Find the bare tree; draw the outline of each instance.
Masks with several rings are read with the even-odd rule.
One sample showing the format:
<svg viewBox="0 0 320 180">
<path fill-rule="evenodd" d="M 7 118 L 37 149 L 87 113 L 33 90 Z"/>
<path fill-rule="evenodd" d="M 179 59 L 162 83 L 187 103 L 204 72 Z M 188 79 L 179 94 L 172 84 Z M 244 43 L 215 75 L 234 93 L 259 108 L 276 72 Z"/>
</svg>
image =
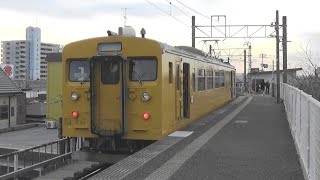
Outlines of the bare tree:
<svg viewBox="0 0 320 180">
<path fill-rule="evenodd" d="M 303 47 L 301 43 L 300 46 L 301 51 L 298 52 L 301 67 L 303 67 L 303 69 L 302 74 L 296 77 L 293 85 L 302 90 L 306 93 L 311 95 L 316 99 L 320 101 L 320 80 L 319 76 L 316 71 L 319 66 L 319 62 L 320 58 L 316 56 L 312 53 L 312 48 L 310 44 L 310 42 L 309 41 L 305 47 Z"/>
</svg>

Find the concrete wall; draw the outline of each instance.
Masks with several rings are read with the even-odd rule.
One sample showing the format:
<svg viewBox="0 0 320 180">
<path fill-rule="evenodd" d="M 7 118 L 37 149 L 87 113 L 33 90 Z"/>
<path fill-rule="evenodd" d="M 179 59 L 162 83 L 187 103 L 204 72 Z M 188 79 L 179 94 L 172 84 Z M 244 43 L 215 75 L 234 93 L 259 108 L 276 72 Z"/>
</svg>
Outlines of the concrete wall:
<svg viewBox="0 0 320 180">
<path fill-rule="evenodd" d="M 60 116 L 61 118 L 61 114 L 62 88 L 62 67 L 61 61 L 54 61 L 52 62 L 48 61 L 48 69 L 47 88 L 47 111 L 46 115 L 47 119 L 51 119 L 59 121 L 58 120 Z"/>
<path fill-rule="evenodd" d="M 26 122 L 26 95 L 24 94 L 18 94 L 20 95 L 16 95 L 17 101 L 17 111 L 18 113 L 16 119 L 17 117 L 17 123 L 18 125 L 23 124 L 27 123 Z"/>
</svg>

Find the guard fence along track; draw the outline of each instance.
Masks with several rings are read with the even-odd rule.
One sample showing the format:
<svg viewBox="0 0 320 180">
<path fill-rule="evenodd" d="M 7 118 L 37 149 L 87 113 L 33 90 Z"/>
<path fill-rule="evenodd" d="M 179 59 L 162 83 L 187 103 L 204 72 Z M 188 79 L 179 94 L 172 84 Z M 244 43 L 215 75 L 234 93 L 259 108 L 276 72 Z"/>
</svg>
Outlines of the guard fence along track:
<svg viewBox="0 0 320 180">
<path fill-rule="evenodd" d="M 49 165 L 53 165 L 57 166 L 59 164 L 64 163 L 71 158 L 71 154 L 81 148 L 83 143 L 83 138 L 63 138 L 58 140 L 30 148 L 17 151 L 5 154 L 0 156 L 0 179 L 3 180 L 11 178 L 19 179 L 21 177 L 26 177 L 26 173 L 33 171 L 39 171 L 39 175 L 41 175 L 41 170 L 45 167 Z"/>
<path fill-rule="evenodd" d="M 320 102 L 315 99 L 311 96 L 298 89 L 287 84 L 281 83 L 281 92 L 280 90 L 281 97 L 285 106 L 287 117 L 293 138 L 295 142 L 296 147 L 300 157 L 300 161 L 304 172 L 305 179 L 310 180 L 316 180 L 320 179 L 320 114 Z"/>
</svg>

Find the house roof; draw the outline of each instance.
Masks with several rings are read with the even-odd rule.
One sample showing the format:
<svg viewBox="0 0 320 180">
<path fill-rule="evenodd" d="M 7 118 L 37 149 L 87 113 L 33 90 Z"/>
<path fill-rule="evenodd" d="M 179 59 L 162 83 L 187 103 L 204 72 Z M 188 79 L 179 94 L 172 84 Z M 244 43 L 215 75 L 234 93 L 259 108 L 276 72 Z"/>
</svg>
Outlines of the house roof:
<svg viewBox="0 0 320 180">
<path fill-rule="evenodd" d="M 3 94 L 16 94 L 23 93 L 17 86 L 7 75 L 0 67 L 0 95 Z"/>
<path fill-rule="evenodd" d="M 272 73 L 276 73 L 276 70 L 272 71 L 262 71 L 258 72 L 248 73 L 249 74 L 253 74 L 257 75 L 262 74 L 268 74 L 274 72 Z M 294 68 L 292 69 L 288 69 L 285 71 L 290 72 L 303 70 L 302 68 Z M 284 70 L 280 70 L 280 73 L 284 72 L 282 71 Z"/>
</svg>

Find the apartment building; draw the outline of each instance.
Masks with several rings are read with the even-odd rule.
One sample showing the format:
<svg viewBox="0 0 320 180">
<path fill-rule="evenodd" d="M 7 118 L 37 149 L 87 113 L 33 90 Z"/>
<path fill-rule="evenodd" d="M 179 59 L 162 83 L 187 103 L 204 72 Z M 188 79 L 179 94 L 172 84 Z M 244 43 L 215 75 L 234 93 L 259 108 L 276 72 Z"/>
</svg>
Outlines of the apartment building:
<svg viewBox="0 0 320 180">
<path fill-rule="evenodd" d="M 30 80 L 47 79 L 47 63 L 45 59 L 47 53 L 60 52 L 61 46 L 57 44 L 45 43 L 41 43 L 41 32 L 40 28 L 34 27 L 28 27 L 26 30 L 26 40 L 2 41 L 1 44 L 1 62 L 5 64 L 9 64 L 13 65 L 13 74 L 14 72 L 13 79 L 16 80 Z"/>
</svg>

